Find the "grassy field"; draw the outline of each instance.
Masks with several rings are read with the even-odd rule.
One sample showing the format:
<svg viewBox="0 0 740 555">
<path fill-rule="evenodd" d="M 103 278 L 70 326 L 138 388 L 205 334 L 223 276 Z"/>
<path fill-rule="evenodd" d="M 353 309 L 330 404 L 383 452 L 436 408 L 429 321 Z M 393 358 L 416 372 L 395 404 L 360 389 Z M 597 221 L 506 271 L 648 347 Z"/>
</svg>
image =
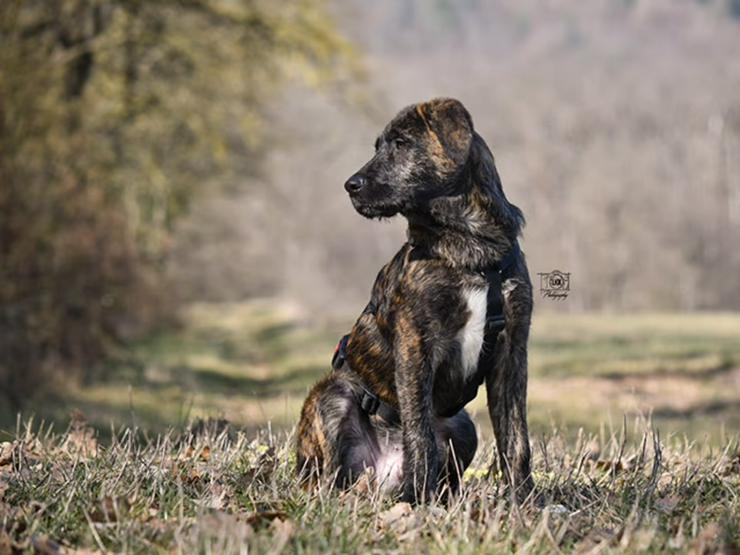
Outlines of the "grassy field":
<svg viewBox="0 0 740 555">
<path fill-rule="evenodd" d="M 231 429 L 202 428 L 199 432 L 170 433 L 146 438 L 130 429 L 119 431 L 105 448 L 97 443 L 94 431 L 78 416 L 68 432 L 59 436 L 20 428 L 13 440 L 0 445 L 0 554 L 24 552 L 49 553 L 135 552 L 218 553 L 563 553 L 737 553 L 740 548 L 740 452 L 735 441 L 719 451 L 661 439 L 647 427 L 642 437 L 626 441 L 624 435 L 607 437 L 606 442 L 584 435 L 572 442 L 557 433 L 535 447 L 536 498 L 521 506 L 512 505 L 497 476 L 485 476 L 492 453 L 489 445 L 466 475 L 462 493 L 445 506 L 436 502 L 417 509 L 379 496 L 369 479 L 343 493 L 324 486 L 313 492 L 303 491 L 294 481 L 291 437 L 282 433 L 245 434 Z"/>
<path fill-rule="evenodd" d="M 292 481 L 292 427 L 307 389 L 326 369 L 336 339 L 348 328 L 349 322 L 321 323 L 290 307 L 253 303 L 193 306 L 184 314 L 181 326 L 149 337 L 117 364 L 108 381 L 86 388 L 66 387 L 37 404 L 33 422 L 6 414 L 0 438 L 0 554 L 23 552 L 53 553 L 83 551 L 214 553 L 347 552 L 449 553 L 508 552 L 654 552 L 737 553 L 740 548 L 740 447 L 740 315 L 536 315 L 530 350 L 530 416 L 537 495 L 522 507 L 512 507 L 497 478 L 485 475 L 494 456 L 483 397 L 473 402 L 472 411 L 484 441 L 466 478 L 463 493 L 447 507 L 436 503 L 418 510 L 379 497 L 369 481 L 344 494 L 325 488 L 306 493 Z M 227 419 L 226 428 L 189 425 L 200 419 Z"/>
<path fill-rule="evenodd" d="M 565 427 L 572 436 L 581 426 L 585 431 L 607 434 L 622 427 L 623 418 L 650 417 L 665 436 L 673 433 L 693 441 L 725 444 L 727 436 L 740 430 L 740 315 L 718 314 L 561 315 L 536 313 L 530 346 L 529 409 L 532 435 L 539 436 Z M 326 371 L 337 339 L 350 328 L 351 321 L 315 323 L 315 319 L 288 307 L 265 303 L 221 305 L 195 305 L 185 312 L 180 329 L 163 331 L 138 344 L 128 358 L 120 362 L 108 381 L 84 388 L 63 388 L 58 395 L 37 404 L 37 417 L 66 425 L 73 409 L 81 410 L 92 424 L 107 433 L 111 422 L 160 432 L 198 418 L 223 418 L 252 432 L 271 424 L 273 430 L 288 429 L 294 424 L 308 388 Z M 483 435 L 491 435 L 482 393 L 470 407 Z M 4 415 L 5 428 L 15 426 L 15 415 Z"/>
</svg>

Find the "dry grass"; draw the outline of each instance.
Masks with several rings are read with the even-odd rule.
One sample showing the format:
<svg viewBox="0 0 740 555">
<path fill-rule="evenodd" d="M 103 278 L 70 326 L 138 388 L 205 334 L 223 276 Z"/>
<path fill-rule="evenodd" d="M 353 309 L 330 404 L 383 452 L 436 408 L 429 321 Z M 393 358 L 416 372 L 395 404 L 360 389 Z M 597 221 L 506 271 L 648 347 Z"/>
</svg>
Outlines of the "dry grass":
<svg viewBox="0 0 740 555">
<path fill-rule="evenodd" d="M 513 507 L 496 478 L 485 476 L 494 456 L 483 397 L 471 404 L 483 442 L 461 495 L 448 506 L 435 504 L 414 510 L 377 495 L 369 488 L 340 493 L 325 487 L 309 494 L 294 484 L 291 431 L 307 387 L 326 370 L 335 339 L 350 325 L 345 321 L 317 325 L 313 317 L 269 303 L 193 306 L 185 315 L 181 329 L 165 331 L 136 346 L 133 356 L 123 361 L 110 381 L 84 389 L 70 388 L 34 407 L 58 430 L 68 426 L 70 408 L 82 408 L 89 421 L 75 417 L 64 434 L 53 433 L 50 427 L 4 420 L 0 451 L 0 554 L 34 550 L 44 553 L 78 549 L 126 552 L 296 552 L 502 553 L 511 552 L 654 552 L 737 553 L 740 548 L 739 508 L 740 460 L 737 432 L 740 427 L 740 315 L 537 315 L 532 333 L 529 406 L 537 497 L 523 507 Z M 224 417 L 232 424 L 225 430 L 186 431 L 188 421 Z"/>
<path fill-rule="evenodd" d="M 224 418 L 253 432 L 268 425 L 283 431 L 293 426 L 309 386 L 327 371 L 336 340 L 351 326 L 351 320 L 317 323 L 315 315 L 307 315 L 273 302 L 252 302 L 241 304 L 196 304 L 184 313 L 182 328 L 160 332 L 135 346 L 134 355 L 122 361 L 109 380 L 87 388 L 63 388 L 55 398 L 33 404 L 38 416 L 66 427 L 72 407 L 81 409 L 95 426 L 107 432 L 112 422 L 161 432 L 171 427 L 182 427 L 195 418 Z M 740 428 L 740 314 L 689 314 L 577 315 L 537 313 L 535 317 L 530 346 L 529 412 L 531 433 L 536 437 L 558 427 L 599 433 L 603 423 L 619 428 L 624 414 L 631 418 L 650 416 L 664 434 L 674 434 L 722 446 L 727 432 Z M 491 436 L 483 394 L 469 406 L 484 435 Z M 0 407 L 0 429 L 14 426 L 15 414 L 2 415 Z"/>
<path fill-rule="evenodd" d="M 576 441 L 568 441 L 560 434 L 550 435 L 535 444 L 536 498 L 521 507 L 513 506 L 497 478 L 485 476 L 493 448 L 486 444 L 467 474 L 463 492 L 447 506 L 436 503 L 416 509 L 380 496 L 369 486 L 341 493 L 326 487 L 307 493 L 295 484 L 290 434 L 246 434 L 230 427 L 206 426 L 197 431 L 149 436 L 131 428 L 117 431 L 109 445 L 102 445 L 79 416 L 65 434 L 56 435 L 27 423 L 0 449 L 0 554 L 35 550 L 40 553 L 114 551 L 118 552 L 243 553 L 391 552 L 404 553 L 561 553 L 659 552 L 732 553 L 740 549 L 739 501 L 740 453 L 736 440 L 729 441 L 722 451 L 675 441 L 662 441 L 644 420 L 633 423 L 640 433 L 625 429 L 603 440 L 580 433 Z"/>
</svg>

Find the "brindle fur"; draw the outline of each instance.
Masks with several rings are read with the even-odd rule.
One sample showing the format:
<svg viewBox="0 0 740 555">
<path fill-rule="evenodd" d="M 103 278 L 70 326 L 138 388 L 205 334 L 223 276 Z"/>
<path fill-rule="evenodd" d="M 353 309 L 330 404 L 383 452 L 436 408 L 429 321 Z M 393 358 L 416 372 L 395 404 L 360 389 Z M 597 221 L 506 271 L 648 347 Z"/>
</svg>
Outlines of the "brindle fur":
<svg viewBox="0 0 740 555">
<path fill-rule="evenodd" d="M 455 489 L 458 475 L 471 462 L 476 446 L 475 428 L 464 410 L 442 419 L 462 401 L 465 380 L 458 334 L 471 315 L 463 292 L 487 285 L 480 272 L 498 262 L 513 246 L 524 222 L 520 210 L 506 200 L 490 149 L 474 130 L 470 115 L 457 99 L 437 99 L 405 108 L 387 125 L 376 142 L 376 155 L 346 183 L 355 209 L 365 217 L 380 218 L 401 214 L 408 220 L 408 240 L 390 262 L 383 267 L 375 280 L 370 302 L 353 326 L 347 348 L 348 367 L 331 373 L 313 388 L 305 403 L 298 428 L 297 451 L 299 469 L 304 477 L 318 477 L 322 472 L 335 475 L 344 485 L 352 482 L 367 468 L 375 468 L 384 444 L 401 443 L 403 456 L 400 490 L 403 499 L 416 502 L 429 498 L 445 479 Z M 520 253 L 511 276 L 503 284 L 506 327 L 498 336 L 493 364 L 484 370 L 489 409 L 503 474 L 520 499 L 526 497 L 533 487 L 526 415 L 527 345 L 532 305 L 531 283 L 524 258 Z M 393 429 L 376 416 L 369 417 L 358 405 L 363 383 L 389 405 L 398 408 L 402 424 Z"/>
</svg>

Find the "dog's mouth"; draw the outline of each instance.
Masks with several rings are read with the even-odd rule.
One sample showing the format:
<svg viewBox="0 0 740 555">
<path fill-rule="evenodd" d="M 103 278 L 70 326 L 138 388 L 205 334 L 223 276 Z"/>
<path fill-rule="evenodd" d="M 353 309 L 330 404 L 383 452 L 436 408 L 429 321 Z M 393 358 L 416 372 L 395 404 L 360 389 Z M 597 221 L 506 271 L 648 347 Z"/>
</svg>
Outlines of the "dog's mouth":
<svg viewBox="0 0 740 555">
<path fill-rule="evenodd" d="M 354 208 L 361 215 L 367 218 L 388 218 L 400 213 L 400 207 L 390 203 L 369 202 L 362 200 L 359 196 L 350 194 L 350 198 Z"/>
<path fill-rule="evenodd" d="M 393 192 L 393 188 L 388 183 L 370 182 L 360 189 L 354 191 L 350 190 L 349 195 L 354 208 L 358 213 L 367 218 L 386 218 L 391 217 L 399 213 L 402 208 L 400 201 Z"/>
</svg>

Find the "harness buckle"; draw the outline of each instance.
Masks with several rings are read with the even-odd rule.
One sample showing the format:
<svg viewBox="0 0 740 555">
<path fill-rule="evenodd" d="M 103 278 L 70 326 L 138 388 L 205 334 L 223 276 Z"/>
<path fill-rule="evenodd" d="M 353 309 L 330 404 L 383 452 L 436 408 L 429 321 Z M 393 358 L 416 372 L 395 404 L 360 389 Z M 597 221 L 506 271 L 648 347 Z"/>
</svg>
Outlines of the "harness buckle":
<svg viewBox="0 0 740 555">
<path fill-rule="evenodd" d="M 372 415 L 376 414 L 380 405 L 380 401 L 378 397 L 365 390 L 363 393 L 360 403 L 362 410 L 368 414 L 368 415 Z"/>
<path fill-rule="evenodd" d="M 486 322 L 486 326 L 490 329 L 491 328 L 496 328 L 503 329 L 505 326 L 505 322 L 506 322 L 504 314 L 498 314 L 492 316 L 488 318 Z"/>
</svg>

